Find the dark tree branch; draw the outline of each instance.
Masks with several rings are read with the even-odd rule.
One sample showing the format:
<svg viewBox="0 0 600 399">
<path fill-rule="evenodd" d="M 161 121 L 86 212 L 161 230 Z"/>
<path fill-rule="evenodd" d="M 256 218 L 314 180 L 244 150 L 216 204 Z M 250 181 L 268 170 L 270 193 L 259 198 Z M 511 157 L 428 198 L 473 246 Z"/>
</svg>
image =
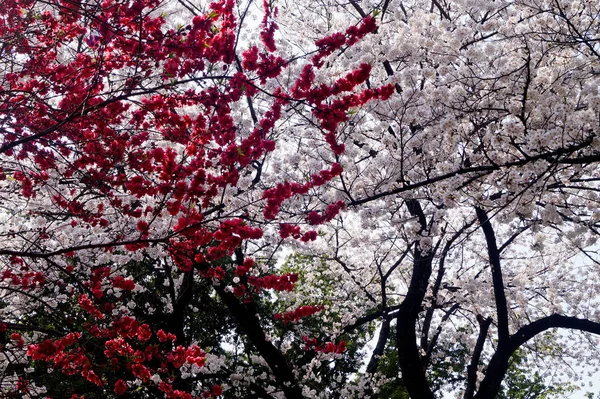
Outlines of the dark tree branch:
<svg viewBox="0 0 600 399">
<path fill-rule="evenodd" d="M 413 269 L 411 279 L 407 293 L 399 309 L 397 316 L 396 339 L 398 358 L 403 380 L 410 397 L 424 399 L 435 399 L 426 377 L 425 371 L 422 366 L 419 351 L 417 345 L 416 326 L 419 313 L 427 290 L 428 282 L 432 272 L 432 263 L 434 251 L 422 252 L 418 241 L 414 243 Z M 412 199 L 405 202 L 411 215 L 418 219 L 420 226 L 420 233 L 424 233 L 427 228 L 426 218 L 422 208 L 417 200 Z"/>
<path fill-rule="evenodd" d="M 174 303 L 173 304 L 173 312 L 170 314 L 168 328 L 171 333 L 175 334 L 177 338 L 176 343 L 183 345 L 187 345 L 188 343 L 186 339 L 184 329 L 185 323 L 186 309 L 193 299 L 194 293 L 194 269 L 185 272 L 183 280 L 179 288 L 179 294 Z"/>
<path fill-rule="evenodd" d="M 376 373 L 382 354 L 383 355 L 386 343 L 387 343 L 390 331 L 390 319 L 385 319 L 382 324 L 381 329 L 379 335 L 377 344 L 372 354 L 366 369 L 367 373 Z"/>
<path fill-rule="evenodd" d="M 556 328 L 563 328 L 591 333 L 600 335 L 600 323 L 594 322 L 589 320 L 566 316 L 557 314 L 553 314 L 533 322 L 520 328 L 516 333 L 511 336 L 511 345 L 515 346 L 515 350 L 522 345 L 535 336 L 549 329 Z"/>
<path fill-rule="evenodd" d="M 52 329 L 37 326 L 26 324 L 7 322 L 0 320 L 0 324 L 4 324 L 8 330 L 23 331 L 34 331 L 46 334 L 51 336 L 58 337 L 63 336 L 65 333 Z"/>
<path fill-rule="evenodd" d="M 520 228 L 499 247 L 499 252 L 501 253 L 519 236 L 533 226 L 530 224 L 524 226 Z"/>
<path fill-rule="evenodd" d="M 353 7 L 358 13 L 361 17 L 362 18 L 366 18 L 367 16 L 367 15 L 360 5 L 359 5 L 357 0 L 350 0 L 350 3 Z"/>
<path fill-rule="evenodd" d="M 467 399 L 472 399 L 474 394 L 477 377 L 477 370 L 489 328 L 493 318 L 484 318 L 480 315 L 477 315 L 477 319 L 480 329 L 477 341 L 472 355 L 470 364 L 467 367 L 467 383 L 464 398 Z"/>
<path fill-rule="evenodd" d="M 440 257 L 436 279 L 433 286 L 431 295 L 432 297 L 432 304 L 427 310 L 424 319 L 421 333 L 420 346 L 427 354 L 431 354 L 429 338 L 429 331 L 434 313 L 437 307 L 437 298 L 445 273 L 445 264 L 446 258 L 453 244 L 476 220 L 472 220 L 467 223 L 450 238 L 446 243 L 443 249 Z M 423 364 L 426 368 L 431 356 L 425 356 Z"/>
<path fill-rule="evenodd" d="M 388 319 L 392 319 L 396 316 L 396 312 L 399 308 L 399 304 L 398 306 L 392 306 L 387 308 L 386 311 L 380 309 L 368 315 L 362 317 L 357 320 L 352 324 L 344 327 L 343 332 L 348 333 L 360 327 L 365 324 L 373 321 L 381 317 L 384 317 Z"/>
<path fill-rule="evenodd" d="M 336 256 L 331 259 L 335 261 L 346 271 L 346 272 L 351 278 L 356 285 L 363 290 L 364 293 L 367 298 L 371 301 L 375 303 L 377 303 L 378 302 L 376 298 L 368 291 L 366 286 L 362 286 L 360 283 L 356 278 L 347 264 Z"/>
<path fill-rule="evenodd" d="M 486 374 L 480 385 L 479 390 L 473 399 L 492 399 L 496 397 L 508 369 L 509 360 L 513 353 L 529 340 L 541 333 L 550 329 L 557 328 L 564 328 L 572 330 L 576 330 L 590 333 L 600 335 L 600 323 L 594 322 L 589 320 L 554 314 L 533 322 L 520 328 L 517 332 L 510 337 L 509 344 L 502 347 L 499 346 L 489 363 Z"/>
<path fill-rule="evenodd" d="M 451 20 L 450 16 L 448 13 L 441 5 L 437 0 L 432 0 L 432 2 L 439 11 L 441 15 L 444 19 Z"/>
<path fill-rule="evenodd" d="M 508 344 L 509 337 L 508 318 L 508 309 L 503 280 L 502 272 L 500 262 L 500 253 L 497 246 L 495 234 L 487 213 L 481 207 L 476 207 L 476 214 L 485 236 L 487 246 L 487 250 L 491 266 L 493 288 L 496 306 L 498 329 L 498 343 L 499 347 Z"/>
<path fill-rule="evenodd" d="M 437 342 L 442 331 L 442 325 L 458 310 L 460 306 L 458 303 L 454 303 L 444 314 L 437 328 L 435 333 L 432 337 L 429 343 L 423 364 L 428 365 L 432 355 L 434 349 L 437 344 Z"/>
<path fill-rule="evenodd" d="M 283 354 L 268 340 L 258 317 L 259 312 L 256 306 L 253 302 L 244 303 L 231 292 L 227 290 L 225 285 L 222 283 L 214 286 L 215 290 L 224 304 L 231 313 L 237 324 L 269 366 L 278 384 L 287 399 L 303 399 L 302 391 L 296 380 L 292 369 L 288 364 Z M 241 248 L 238 247 L 235 252 L 236 258 L 236 263 L 243 264 L 243 254 Z M 195 265 L 194 269 L 203 270 L 211 265 L 204 263 Z"/>
<path fill-rule="evenodd" d="M 23 257 L 45 259 L 65 254 L 69 252 L 75 252 L 88 249 L 96 249 L 118 247 L 122 247 L 131 244 L 156 244 L 167 243 L 173 237 L 194 229 L 198 226 L 206 223 L 206 219 L 201 222 L 190 225 L 177 231 L 171 233 L 163 237 L 159 237 L 154 239 L 135 239 L 119 241 L 114 241 L 103 243 L 94 243 L 84 244 L 77 246 L 66 247 L 58 250 L 46 252 L 38 252 L 26 250 L 22 250 L 0 249 L 0 255 L 5 255 Z M 224 208 L 224 205 L 218 205 L 202 213 L 205 217 Z"/>
<path fill-rule="evenodd" d="M 283 391 L 287 399 L 303 399 L 302 391 L 296 380 L 293 372 L 282 353 L 270 342 L 267 339 L 259 320 L 256 315 L 259 312 L 250 304 L 242 304 L 234 294 L 226 291 L 224 285 L 216 285 L 215 289 L 219 296 L 249 340 L 265 360 L 271 369 L 279 386 Z"/>
</svg>

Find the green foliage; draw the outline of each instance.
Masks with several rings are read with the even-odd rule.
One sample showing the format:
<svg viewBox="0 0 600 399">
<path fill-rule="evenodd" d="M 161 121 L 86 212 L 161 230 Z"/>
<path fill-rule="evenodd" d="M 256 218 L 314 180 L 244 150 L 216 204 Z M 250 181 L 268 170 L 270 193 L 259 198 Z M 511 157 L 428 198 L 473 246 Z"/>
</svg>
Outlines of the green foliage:
<svg viewBox="0 0 600 399">
<path fill-rule="evenodd" d="M 396 377 L 400 374 L 398 363 L 398 355 L 394 345 L 388 345 L 388 349 L 385 351 L 380 360 L 377 371 L 386 377 L 391 381 L 382 385 L 378 394 L 378 398 L 382 399 L 386 398 L 393 399 L 410 399 L 401 379 Z M 390 336 L 393 337 L 391 327 L 390 332 Z M 395 340 L 391 339 L 388 343 L 392 343 Z"/>
<path fill-rule="evenodd" d="M 514 353 L 509 362 L 509 367 L 501 389 L 496 399 L 546 399 L 563 397 L 575 391 L 577 387 L 571 384 L 555 385 L 547 385 L 548 382 L 537 370 L 531 374 L 532 368 L 531 361 L 521 349 Z"/>
<path fill-rule="evenodd" d="M 572 384 L 552 385 L 537 371 L 523 350 L 518 350 L 510 359 L 509 367 L 500 392 L 496 399 L 552 399 L 563 398 L 578 389 Z M 456 386 L 464 383 L 464 375 L 469 357 L 468 348 L 462 344 L 457 345 L 444 351 L 445 357 L 432 362 L 431 370 L 429 374 L 431 387 L 434 392 L 439 392 L 443 385 L 453 381 Z M 386 349 L 379 362 L 377 371 L 391 381 L 382 385 L 377 398 L 382 399 L 408 399 L 409 397 L 403 384 L 401 378 L 397 378 L 400 374 L 397 351 L 395 341 L 395 326 L 391 326 L 388 343 Z M 593 395 L 588 399 L 594 399 Z"/>
</svg>

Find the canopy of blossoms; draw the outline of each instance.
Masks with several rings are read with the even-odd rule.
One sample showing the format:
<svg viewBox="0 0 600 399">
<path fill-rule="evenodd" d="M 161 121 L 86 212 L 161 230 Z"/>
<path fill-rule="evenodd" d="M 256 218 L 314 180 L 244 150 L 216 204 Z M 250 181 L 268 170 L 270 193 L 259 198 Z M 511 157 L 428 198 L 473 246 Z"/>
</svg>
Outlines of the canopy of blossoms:
<svg viewBox="0 0 600 399">
<path fill-rule="evenodd" d="M 517 387 L 559 395 L 577 389 L 568 373 L 552 380 L 544 371 L 584 364 L 591 370 L 598 365 L 599 303 L 599 221 L 600 5 L 594 1 L 501 0 L 482 5 L 472 1 L 301 1 L 78 0 L 4 0 L 0 7 L 0 392 L 10 398 L 392 398 L 432 399 L 451 393 L 466 399 L 508 397 Z M 531 367 L 533 359 L 544 359 L 546 366 Z"/>
</svg>

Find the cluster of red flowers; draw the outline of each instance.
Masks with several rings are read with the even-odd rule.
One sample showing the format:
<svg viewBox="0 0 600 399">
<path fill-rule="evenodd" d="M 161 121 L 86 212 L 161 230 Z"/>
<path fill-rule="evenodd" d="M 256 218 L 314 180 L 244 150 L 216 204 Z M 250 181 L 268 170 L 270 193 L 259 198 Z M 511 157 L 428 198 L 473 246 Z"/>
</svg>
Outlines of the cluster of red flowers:
<svg viewBox="0 0 600 399">
<path fill-rule="evenodd" d="M 320 49 L 319 53 L 313 57 L 312 61 L 315 66 L 320 67 L 323 65 L 323 59 L 331 54 L 345 45 L 350 46 L 354 44 L 363 37 L 377 29 L 375 18 L 371 16 L 364 18 L 358 26 L 352 26 L 347 29 L 345 33 L 337 32 L 316 41 L 315 43 Z"/>
<path fill-rule="evenodd" d="M 121 379 L 120 379 L 115 383 L 114 390 L 115 394 L 119 395 L 124 395 L 127 389 L 127 387 L 126 382 Z"/>
<path fill-rule="evenodd" d="M 24 340 L 21 334 L 15 332 L 11 334 L 10 338 L 17 347 L 22 347 L 24 344 Z"/>
<path fill-rule="evenodd" d="M 32 290 L 44 286 L 46 279 L 45 275 L 41 272 L 34 272 L 29 270 L 25 267 L 21 267 L 21 271 L 17 271 L 13 270 L 7 268 L 2 272 L 1 277 L 2 280 L 9 280 L 9 283 L 13 285 L 18 286 L 22 289 L 27 290 Z"/>
<path fill-rule="evenodd" d="M 337 203 L 329 204 L 322 215 L 314 211 L 309 212 L 306 218 L 308 222 L 312 225 L 322 224 L 331 220 L 343 209 L 345 208 L 345 203 L 342 201 L 337 201 Z"/>
<path fill-rule="evenodd" d="M 262 277 L 248 276 L 248 284 L 258 289 L 272 289 L 276 291 L 291 291 L 294 289 L 294 285 L 298 280 L 298 275 L 295 273 L 286 273 L 288 274 L 276 275 L 269 275 Z"/>
<path fill-rule="evenodd" d="M 126 279 L 122 276 L 118 276 L 112 279 L 113 285 L 116 288 L 127 291 L 131 291 L 135 289 L 136 284 L 135 284 L 134 280 L 130 279 Z"/>
<path fill-rule="evenodd" d="M 260 239 L 263 233 L 261 229 L 249 226 L 243 219 L 237 218 L 225 220 L 221 223 L 218 230 L 213 233 L 213 239 L 220 242 L 220 244 L 214 248 L 228 254 L 234 253 L 232 251 L 241 244 L 242 240 L 249 239 Z"/>
<path fill-rule="evenodd" d="M 88 313 L 97 319 L 100 320 L 104 319 L 104 314 L 96 307 L 91 299 L 85 294 L 81 294 L 78 298 L 78 303 L 80 308 Z"/>
<path fill-rule="evenodd" d="M 166 358 L 168 362 L 172 363 L 175 368 L 179 368 L 185 363 L 191 364 L 195 364 L 199 367 L 203 366 L 205 362 L 205 354 L 197 345 L 193 345 L 188 348 L 181 346 L 176 347 L 172 352 L 168 354 Z"/>
<path fill-rule="evenodd" d="M 279 224 L 279 231 L 280 237 L 284 239 L 289 237 L 293 237 L 294 239 L 298 239 L 304 242 L 313 241 L 317 238 L 318 234 L 315 230 L 310 230 L 302 234 L 300 226 L 290 224 L 286 223 Z"/>
<path fill-rule="evenodd" d="M 64 337 L 53 341 L 48 339 L 38 344 L 33 344 L 28 346 L 27 353 L 33 360 L 40 360 L 54 363 L 54 367 L 61 370 L 64 374 L 69 376 L 80 375 L 90 382 L 98 386 L 102 386 L 104 384 L 101 379 L 92 368 L 93 365 L 91 360 L 85 353 L 84 347 L 77 345 L 81 340 L 81 334 L 77 333 L 69 333 Z"/>
<path fill-rule="evenodd" d="M 151 328 L 146 324 L 141 324 L 132 317 L 125 316 L 118 318 L 112 322 L 110 327 L 106 329 L 91 329 L 90 333 L 97 338 L 108 338 L 104 342 L 104 355 L 108 361 L 107 365 L 101 367 L 109 367 L 115 370 L 123 369 L 129 371 L 133 378 L 138 378 L 144 382 L 148 382 L 153 373 L 161 373 L 166 376 L 169 372 L 169 364 L 176 369 L 181 367 L 184 363 L 193 364 L 203 368 L 205 361 L 205 353 L 196 344 L 189 347 L 178 346 L 171 350 L 161 352 L 156 344 L 142 346 L 142 349 L 136 349 L 135 345 L 147 343 L 152 337 Z M 51 362 L 64 373 L 71 376 L 79 374 L 96 385 L 101 386 L 105 384 L 97 373 L 93 370 L 91 361 L 85 354 L 85 346 L 79 333 L 70 333 L 64 337 L 54 340 L 47 339 L 37 344 L 28 345 L 27 354 L 34 360 Z M 169 397 L 186 397 L 184 392 L 173 390 L 169 384 L 162 384 L 158 387 Z M 160 343 L 175 342 L 176 335 L 159 330 L 156 335 Z M 127 389 L 127 384 L 123 379 L 119 379 L 114 386 L 114 392 L 118 395 L 123 395 Z M 18 345 L 22 346 L 24 342 L 20 334 L 14 332 L 10 338 Z M 158 361 L 160 368 L 152 368 L 149 364 Z"/>
<path fill-rule="evenodd" d="M 266 205 L 263 212 L 266 219 L 274 219 L 276 216 L 283 202 L 295 195 L 300 195 L 305 194 L 312 188 L 320 186 L 326 183 L 335 177 L 340 175 L 344 169 L 337 163 L 333 163 L 330 169 L 321 171 L 319 173 L 311 175 L 311 180 L 303 184 L 292 182 L 288 182 L 280 183 L 275 187 L 264 191 L 263 195 L 263 199 L 266 199 Z"/>
<path fill-rule="evenodd" d="M 226 272 L 221 267 L 217 266 L 218 267 L 209 268 L 205 270 L 200 271 L 200 273 L 203 277 L 212 279 L 214 278 L 220 280 L 221 280 L 226 277 Z"/>
<path fill-rule="evenodd" d="M 277 28 L 277 24 L 273 20 L 277 15 L 277 7 L 274 7 L 273 11 L 273 15 L 271 15 L 271 7 L 268 0 L 263 0 L 263 6 L 264 14 L 262 22 L 262 29 L 260 35 L 263 43 L 269 52 L 274 52 L 276 48 L 274 37 L 274 34 Z"/>
<path fill-rule="evenodd" d="M 49 339 L 45 340 L 38 344 L 33 344 L 28 346 L 27 354 L 34 360 L 38 360 L 60 362 L 59 357 L 55 356 L 58 353 L 64 351 L 64 349 L 75 344 L 80 340 L 81 334 L 77 333 L 69 333 L 64 337 L 53 341 Z"/>
<path fill-rule="evenodd" d="M 197 399 L 197 397 L 193 396 L 189 393 L 178 389 L 173 389 L 173 385 L 165 382 L 161 382 L 158 386 L 159 390 L 164 393 L 167 399 Z M 206 397 L 211 397 L 213 390 L 211 388 L 210 394 Z M 215 392 L 223 392 L 221 391 L 215 390 Z M 203 395 L 204 397 L 204 392 Z M 217 396 L 212 396 L 215 397 Z"/>
<path fill-rule="evenodd" d="M 202 395 L 203 398 L 216 398 L 222 395 L 223 394 L 223 390 L 221 386 L 219 385 L 213 385 L 211 389 L 209 390 L 204 391 Z"/>
<path fill-rule="evenodd" d="M 248 71 L 255 71 L 259 77 L 261 84 L 264 84 L 268 78 L 274 78 L 280 75 L 280 74 L 287 63 L 286 60 L 273 54 L 260 53 L 257 46 L 254 46 L 242 53 L 243 61 L 243 67 Z"/>
<path fill-rule="evenodd" d="M 290 322 L 296 322 L 304 318 L 312 315 L 319 312 L 324 309 L 324 306 L 317 306 L 308 305 L 302 306 L 297 308 L 292 311 L 289 311 L 282 314 L 280 313 L 275 314 L 274 317 L 277 320 L 282 320 L 286 324 Z"/>
<path fill-rule="evenodd" d="M 174 334 L 170 333 L 165 333 L 162 329 L 157 331 L 157 337 L 161 343 L 163 342 L 170 341 L 174 342 L 176 341 L 176 337 Z"/>
<path fill-rule="evenodd" d="M 305 344 L 304 349 L 307 350 L 311 349 L 311 348 L 317 352 L 329 353 L 333 353 L 340 354 L 346 352 L 346 345 L 345 341 L 340 341 L 337 345 L 333 342 L 329 342 L 324 345 L 318 345 L 318 342 L 316 338 L 310 338 L 307 336 L 303 336 L 303 340 Z"/>
</svg>

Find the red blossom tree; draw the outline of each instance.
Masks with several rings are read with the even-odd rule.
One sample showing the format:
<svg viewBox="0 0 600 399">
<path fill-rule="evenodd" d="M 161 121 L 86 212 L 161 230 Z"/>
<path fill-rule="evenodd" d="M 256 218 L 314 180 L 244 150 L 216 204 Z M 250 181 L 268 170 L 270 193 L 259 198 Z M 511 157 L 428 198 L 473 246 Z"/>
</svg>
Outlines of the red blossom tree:
<svg viewBox="0 0 600 399">
<path fill-rule="evenodd" d="M 366 63 L 331 83 L 316 83 L 327 56 L 351 46 L 376 29 L 373 17 L 316 42 L 313 53 L 294 57 L 276 51 L 277 9 L 265 1 L 261 27 L 251 33 L 262 41 L 239 44 L 248 10 L 240 14 L 232 0 L 222 0 L 191 10 L 195 16 L 176 25 L 169 4 L 154 0 L 59 1 L 11 0 L 0 4 L 1 61 L 0 120 L 0 190 L 5 201 L 2 210 L 2 290 L 6 306 L 0 320 L 3 334 L 10 334 L 10 341 L 3 342 L 5 376 L 2 390 L 11 396 L 40 394 L 59 385 L 55 380 L 42 389 L 34 384 L 42 378 L 35 372 L 29 381 L 20 364 L 34 362 L 73 381 L 62 395 L 105 397 L 137 392 L 174 398 L 221 397 L 224 370 L 185 382 L 186 373 L 208 367 L 207 351 L 196 344 L 197 333 L 189 330 L 190 307 L 199 300 L 198 285 L 203 285 L 208 297 L 216 295 L 231 324 L 272 371 L 272 389 L 292 398 L 301 396 L 302 389 L 287 358 L 266 336 L 257 313 L 263 291 L 292 291 L 298 275 L 259 268 L 246 242 L 270 243 L 263 238 L 264 228 L 275 229 L 275 241 L 290 237 L 305 242 L 317 239 L 312 226 L 331 220 L 345 205 L 341 201 L 305 211 L 305 223 L 290 223 L 278 214 L 284 202 L 320 188 L 343 171 L 334 158 L 345 150 L 336 137 L 337 126 L 347 120 L 349 110 L 392 95 L 391 87 L 365 88 L 370 69 Z M 276 128 L 289 108 L 310 106 L 331 150 L 331 161 L 310 172 L 304 182 L 288 181 L 282 176 L 264 181 L 266 159 L 284 137 Z M 310 304 L 284 313 L 284 324 L 310 316 L 322 308 Z M 300 76 L 283 78 L 290 66 L 303 65 Z M 324 352 L 343 353 L 343 344 L 326 343 Z M 163 319 L 143 312 L 166 306 Z M 241 391 L 260 392 L 265 389 L 251 384 Z M 13 384 L 12 372 L 20 379 Z"/>
</svg>

